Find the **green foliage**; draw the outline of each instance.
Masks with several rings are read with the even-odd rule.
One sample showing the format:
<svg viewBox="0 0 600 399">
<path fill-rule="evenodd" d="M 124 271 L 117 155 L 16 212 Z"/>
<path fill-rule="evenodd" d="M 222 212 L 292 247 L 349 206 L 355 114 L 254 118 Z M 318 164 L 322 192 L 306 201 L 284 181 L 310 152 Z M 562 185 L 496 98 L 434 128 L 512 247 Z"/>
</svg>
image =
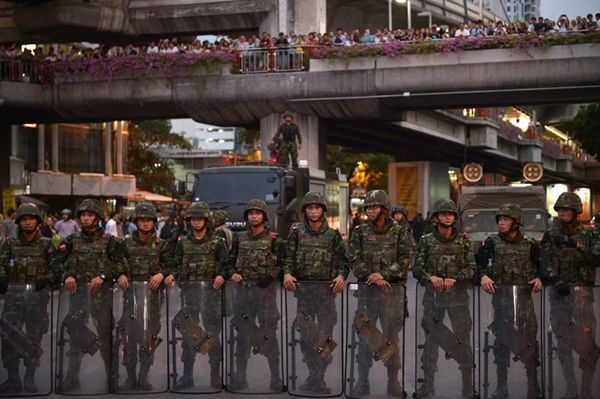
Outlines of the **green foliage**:
<svg viewBox="0 0 600 399">
<path fill-rule="evenodd" d="M 575 138 L 581 143 L 585 151 L 599 159 L 600 159 L 600 102 L 582 107 L 579 111 L 573 122 L 573 129 L 575 134 Z"/>
<path fill-rule="evenodd" d="M 379 153 L 366 153 L 354 152 L 340 146 L 327 145 L 327 170 L 332 171 L 338 166 L 342 173 L 348 176 L 350 182 L 351 190 L 355 187 L 357 183 L 364 187 L 367 191 L 375 189 L 380 189 L 387 190 L 388 163 L 394 162 L 394 158 L 390 155 Z"/>
<path fill-rule="evenodd" d="M 182 136 L 171 131 L 171 124 L 169 120 L 147 120 L 131 122 L 129 126 L 129 139 L 128 144 L 129 150 L 128 172 L 136 176 L 137 187 L 143 190 L 170 196 L 172 186 L 175 182 L 175 178 L 171 163 L 161 158 L 152 149 L 158 146 L 165 146 L 173 148 L 191 149 L 191 144 Z"/>
</svg>

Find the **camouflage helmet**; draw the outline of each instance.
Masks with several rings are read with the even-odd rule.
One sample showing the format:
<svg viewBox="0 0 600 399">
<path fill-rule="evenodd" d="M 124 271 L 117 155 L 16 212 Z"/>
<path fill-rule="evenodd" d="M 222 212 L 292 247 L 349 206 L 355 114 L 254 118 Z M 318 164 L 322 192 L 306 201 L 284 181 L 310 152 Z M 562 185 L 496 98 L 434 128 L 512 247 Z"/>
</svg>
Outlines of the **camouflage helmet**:
<svg viewBox="0 0 600 399">
<path fill-rule="evenodd" d="M 569 192 L 563 192 L 558 198 L 554 205 L 554 209 L 556 212 L 560 208 L 564 208 L 571 209 L 577 214 L 582 214 L 583 210 L 582 202 L 580 198 L 577 194 Z"/>
<path fill-rule="evenodd" d="M 303 198 L 302 205 L 302 212 L 304 212 L 307 206 L 313 204 L 319 205 L 322 207 L 324 212 L 327 212 L 327 207 L 323 194 L 319 192 L 312 191 L 306 193 Z"/>
<path fill-rule="evenodd" d="M 138 219 L 145 218 L 153 219 L 155 223 L 158 222 L 156 210 L 155 206 L 149 202 L 140 202 L 136 204 L 134 213 L 133 220 L 134 225 Z"/>
<path fill-rule="evenodd" d="M 84 199 L 81 203 L 76 213 L 76 218 L 80 218 L 81 213 L 85 212 L 89 212 L 93 213 L 97 215 L 99 219 L 104 219 L 104 211 L 100 203 L 97 199 Z"/>
<path fill-rule="evenodd" d="M 206 203 L 202 202 L 193 202 L 187 209 L 185 218 L 188 220 L 192 218 L 204 218 L 211 222 L 212 220 L 212 214 L 209 207 Z"/>
<path fill-rule="evenodd" d="M 288 110 L 287 109 L 284 113 L 283 118 L 290 117 L 294 118 L 293 117 L 292 112 Z"/>
<path fill-rule="evenodd" d="M 18 225 L 22 217 L 27 216 L 34 216 L 37 220 L 40 225 L 42 221 L 42 217 L 40 209 L 36 205 L 32 203 L 22 203 L 18 208 L 16 212 L 16 216 L 15 223 Z"/>
<path fill-rule="evenodd" d="M 372 190 L 366 193 L 363 206 L 365 209 L 371 206 L 380 206 L 388 211 L 390 208 L 390 201 L 388 195 L 385 191 L 381 190 Z"/>
<path fill-rule="evenodd" d="M 267 222 L 268 220 L 268 208 L 265 202 L 259 199 L 253 199 L 248 202 L 243 212 L 243 216 L 244 220 L 247 220 L 248 212 L 251 210 L 258 210 L 263 212 L 264 216 L 264 221 Z"/>
<path fill-rule="evenodd" d="M 406 219 L 407 215 L 407 211 L 405 207 L 399 204 L 395 204 L 397 205 L 393 205 L 391 209 L 391 215 L 393 216 L 394 214 L 399 212 L 403 214 Z"/>
<path fill-rule="evenodd" d="M 458 211 L 456 203 L 451 199 L 442 199 L 435 202 L 432 208 L 431 213 L 431 218 L 435 217 L 439 213 L 445 212 L 449 212 L 454 214 L 457 219 L 458 217 Z"/>
<path fill-rule="evenodd" d="M 227 212 L 224 210 L 216 210 L 212 212 L 212 213 L 215 224 L 220 226 L 220 225 L 224 224 L 229 220 L 229 216 Z"/>
<path fill-rule="evenodd" d="M 500 216 L 505 216 L 513 219 L 518 225 L 523 226 L 523 213 L 521 208 L 518 204 L 508 203 L 502 205 L 497 212 L 495 218 L 497 223 L 498 223 Z"/>
</svg>

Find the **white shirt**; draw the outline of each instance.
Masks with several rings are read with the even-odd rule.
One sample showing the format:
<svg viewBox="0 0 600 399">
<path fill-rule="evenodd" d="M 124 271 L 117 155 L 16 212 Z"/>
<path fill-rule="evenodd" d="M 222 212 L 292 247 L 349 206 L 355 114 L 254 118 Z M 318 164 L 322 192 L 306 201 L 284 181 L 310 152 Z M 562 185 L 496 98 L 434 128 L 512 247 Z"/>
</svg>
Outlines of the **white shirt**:
<svg viewBox="0 0 600 399">
<path fill-rule="evenodd" d="M 107 235 L 112 235 L 110 236 L 118 237 L 117 224 L 115 220 L 111 218 L 106 224 L 105 230 Z"/>
</svg>

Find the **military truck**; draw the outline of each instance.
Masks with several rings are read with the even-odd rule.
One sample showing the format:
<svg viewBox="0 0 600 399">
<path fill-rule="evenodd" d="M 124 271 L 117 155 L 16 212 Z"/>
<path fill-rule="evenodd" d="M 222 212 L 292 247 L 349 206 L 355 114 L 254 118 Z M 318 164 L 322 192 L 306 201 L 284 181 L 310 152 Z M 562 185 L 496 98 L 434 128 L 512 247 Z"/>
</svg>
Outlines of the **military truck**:
<svg viewBox="0 0 600 399">
<path fill-rule="evenodd" d="M 540 241 L 548 225 L 548 219 L 546 205 L 546 194 L 544 188 L 540 186 L 519 187 L 499 186 L 479 186 L 475 187 L 464 187 L 461 192 L 460 201 L 461 220 L 463 231 L 469 234 L 469 238 L 474 244 L 476 251 L 480 243 L 488 236 L 498 231 L 495 215 L 501 205 L 509 202 L 519 204 L 523 210 L 524 225 L 521 229 L 526 235 L 536 240 Z"/>
<path fill-rule="evenodd" d="M 271 229 L 286 238 L 293 224 L 301 219 L 301 200 L 307 191 L 318 191 L 324 194 L 328 209 L 327 218 L 331 227 L 338 228 L 343 236 L 349 233 L 349 186 L 345 175 L 307 168 L 291 169 L 261 164 L 261 165 L 226 166 L 212 167 L 199 171 L 195 176 L 192 200 L 206 202 L 212 210 L 221 209 L 227 211 L 230 217 L 228 224 L 235 232 L 247 228 L 243 219 L 243 209 L 250 199 L 261 199 L 267 204 Z"/>
</svg>

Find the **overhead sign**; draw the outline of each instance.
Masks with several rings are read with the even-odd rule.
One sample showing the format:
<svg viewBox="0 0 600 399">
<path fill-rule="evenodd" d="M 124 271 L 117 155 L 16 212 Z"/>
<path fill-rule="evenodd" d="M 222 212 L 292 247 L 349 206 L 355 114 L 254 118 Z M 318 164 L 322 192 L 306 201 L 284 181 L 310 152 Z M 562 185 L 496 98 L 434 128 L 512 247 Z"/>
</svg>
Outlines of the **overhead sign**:
<svg viewBox="0 0 600 399">
<path fill-rule="evenodd" d="M 529 182 L 538 182 L 543 176 L 543 168 L 542 164 L 538 163 L 528 163 L 523 166 L 522 174 L 525 180 Z"/>
<path fill-rule="evenodd" d="M 463 172 L 463 176 L 467 181 L 471 183 L 475 183 L 481 180 L 483 176 L 483 166 L 478 163 L 469 163 L 464 166 Z"/>
</svg>

